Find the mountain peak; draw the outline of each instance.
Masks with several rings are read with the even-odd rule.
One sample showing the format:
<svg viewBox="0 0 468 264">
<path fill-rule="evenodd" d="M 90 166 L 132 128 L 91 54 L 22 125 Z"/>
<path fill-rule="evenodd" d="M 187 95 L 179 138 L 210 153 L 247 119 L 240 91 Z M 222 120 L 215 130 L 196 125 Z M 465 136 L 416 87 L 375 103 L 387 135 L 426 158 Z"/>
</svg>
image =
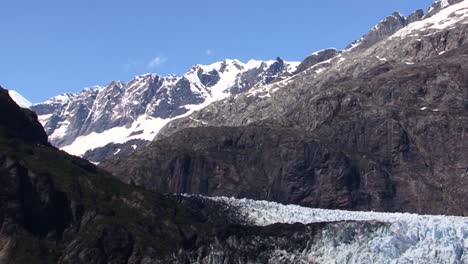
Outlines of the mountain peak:
<svg viewBox="0 0 468 264">
<path fill-rule="evenodd" d="M 447 7 L 451 5 L 453 5 L 461 2 L 464 0 L 436 0 L 429 8 L 426 15 L 425 14 L 424 18 L 428 18 L 436 14 Z"/>
<path fill-rule="evenodd" d="M 223 63 L 228 64 L 241 64 L 240 60 L 236 59 L 231 59 L 227 58 L 223 60 Z"/>
<path fill-rule="evenodd" d="M 111 81 L 108 86 L 120 88 L 123 88 L 124 87 L 124 83 L 122 81 L 118 80 L 116 81 Z"/>
<path fill-rule="evenodd" d="M 19 93 L 14 90 L 8 90 L 9 95 L 13 101 L 19 105 L 20 107 L 25 108 L 30 108 L 32 105 L 33 104 Z"/>
<path fill-rule="evenodd" d="M 92 93 L 97 91 L 103 88 L 102 86 L 94 85 L 96 86 L 86 87 L 83 89 L 83 92 L 87 92 L 87 93 L 91 92 Z"/>
<path fill-rule="evenodd" d="M 324 49 L 316 51 L 311 54 L 298 65 L 296 72 L 297 73 L 301 72 L 319 63 L 323 62 L 332 58 L 336 56 L 341 52 L 334 48 L 327 48 L 329 49 Z"/>
<path fill-rule="evenodd" d="M 137 79 L 142 78 L 149 78 L 153 77 L 158 76 L 157 74 L 153 73 L 144 73 L 146 74 L 141 74 L 134 77 L 135 78 Z"/>
</svg>

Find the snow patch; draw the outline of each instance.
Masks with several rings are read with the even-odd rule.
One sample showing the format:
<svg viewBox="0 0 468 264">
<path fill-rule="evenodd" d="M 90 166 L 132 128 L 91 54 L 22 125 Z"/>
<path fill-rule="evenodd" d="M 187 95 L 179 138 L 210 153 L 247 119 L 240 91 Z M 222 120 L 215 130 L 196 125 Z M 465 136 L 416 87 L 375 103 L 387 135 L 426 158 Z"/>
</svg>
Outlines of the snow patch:
<svg viewBox="0 0 468 264">
<path fill-rule="evenodd" d="M 112 128 L 101 133 L 94 132 L 87 135 L 78 137 L 70 144 L 61 149 L 73 155 L 82 156 L 86 153 L 87 150 L 98 148 L 111 143 L 121 144 L 133 139 L 140 139 L 150 141 L 154 140 L 155 132 L 159 131 L 161 128 L 173 119 L 163 119 L 150 117 L 146 115 L 142 115 L 135 121 L 134 121 L 130 127 L 118 127 Z M 132 136 L 132 132 L 142 131 L 142 132 Z"/>
<path fill-rule="evenodd" d="M 388 60 L 385 58 L 381 58 L 378 56 L 376 56 L 377 59 L 382 62 L 386 62 Z"/>
<path fill-rule="evenodd" d="M 38 120 L 44 127 L 45 125 L 50 119 L 53 115 L 54 114 L 49 114 L 45 115 L 40 115 L 38 116 Z"/>
</svg>

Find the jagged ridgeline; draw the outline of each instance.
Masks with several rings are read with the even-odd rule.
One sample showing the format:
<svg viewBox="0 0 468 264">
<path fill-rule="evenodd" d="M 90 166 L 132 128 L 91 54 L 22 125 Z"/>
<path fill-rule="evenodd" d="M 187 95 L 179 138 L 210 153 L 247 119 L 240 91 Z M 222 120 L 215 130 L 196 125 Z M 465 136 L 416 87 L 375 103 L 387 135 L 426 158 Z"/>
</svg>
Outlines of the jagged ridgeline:
<svg viewBox="0 0 468 264">
<path fill-rule="evenodd" d="M 257 88 L 214 103 L 190 115 L 170 122 L 158 133 L 156 141 L 132 155 L 118 155 L 102 164 L 103 168 L 110 170 L 123 180 L 164 192 L 182 192 L 209 195 L 224 195 L 299 204 L 313 207 L 464 215 L 468 215 L 468 193 L 465 186 L 468 182 L 468 144 L 466 138 L 468 127 L 467 113 L 468 83 L 467 65 L 468 1 L 456 3 L 440 1 L 434 4 L 429 14 L 424 15 L 419 11 L 407 18 L 397 13 L 383 20 L 365 36 L 343 51 L 326 50 L 315 53 L 299 67 L 302 71 L 285 80 Z M 331 58 L 321 62 L 312 58 L 328 53 Z"/>
<path fill-rule="evenodd" d="M 235 60 L 226 60 L 208 65 L 194 65 L 184 76 L 148 74 L 138 76 L 126 83 L 115 81 L 104 87 L 97 87 L 87 88 L 79 94 L 64 94 L 54 97 L 47 101 L 30 107 L 39 115 L 39 119 L 44 126 L 51 142 L 55 146 L 63 149 L 72 154 L 81 156 L 94 162 L 100 162 L 118 153 L 129 153 L 154 139 L 160 128 L 173 119 L 184 116 L 213 102 L 245 91 L 289 77 L 295 72 L 298 63 L 285 61 L 278 58 L 271 61 L 259 61 L 251 60 L 246 63 Z"/>
<path fill-rule="evenodd" d="M 326 49 L 313 53 L 301 63 L 289 63 L 282 60 L 243 63 L 233 60 L 193 68 L 183 77 L 172 76 L 142 75 L 127 83 L 113 82 L 107 86 L 90 88 L 79 94 L 59 96 L 31 108 L 40 115 L 16 105 L 13 98 L 24 107 L 30 104 L 13 92 L 0 89 L 0 263 L 268 263 L 468 263 L 468 219 L 468 191 L 468 140 L 468 1 L 441 0 L 434 3 L 426 14 L 419 10 L 407 17 L 395 12 L 344 50 Z M 437 216 L 330 210 L 325 208 L 379 211 L 400 211 L 443 215 Z M 98 161 L 112 157 L 97 167 L 88 161 L 68 154 L 54 147 L 50 143 Z M 102 136 L 110 140 L 92 151 L 84 142 L 100 141 Z M 296 204 L 287 206 L 275 202 Z"/>
</svg>

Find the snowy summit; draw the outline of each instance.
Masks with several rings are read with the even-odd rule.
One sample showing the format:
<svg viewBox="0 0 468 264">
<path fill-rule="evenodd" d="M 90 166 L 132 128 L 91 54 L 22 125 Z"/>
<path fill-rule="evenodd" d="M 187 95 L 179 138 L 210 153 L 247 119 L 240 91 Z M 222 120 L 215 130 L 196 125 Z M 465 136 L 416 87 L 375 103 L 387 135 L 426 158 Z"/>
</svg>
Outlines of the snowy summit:
<svg viewBox="0 0 468 264">
<path fill-rule="evenodd" d="M 32 103 L 25 98 L 20 94 L 17 92 L 13 90 L 9 90 L 9 95 L 20 107 L 25 108 L 30 108 L 32 105 Z"/>
</svg>

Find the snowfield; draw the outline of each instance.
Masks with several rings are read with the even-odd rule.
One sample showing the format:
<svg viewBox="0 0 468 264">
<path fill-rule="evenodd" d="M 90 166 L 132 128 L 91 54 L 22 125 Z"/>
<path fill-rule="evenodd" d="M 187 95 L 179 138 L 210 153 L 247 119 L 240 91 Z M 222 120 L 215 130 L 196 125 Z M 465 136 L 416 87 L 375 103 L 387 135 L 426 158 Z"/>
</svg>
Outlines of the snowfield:
<svg viewBox="0 0 468 264">
<path fill-rule="evenodd" d="M 222 197 L 202 197 L 202 199 L 208 199 L 219 202 L 239 211 L 243 219 L 252 225 L 264 226 L 279 223 L 289 224 L 296 223 L 310 224 L 321 222 L 331 223 L 315 240 L 310 242 L 308 250 L 301 252 L 286 252 L 282 250 L 277 250 L 272 259 L 279 262 L 296 263 L 420 263 L 450 263 L 457 264 L 468 263 L 468 217 L 421 215 L 402 213 L 384 213 L 318 209 L 302 207 L 295 205 L 284 205 L 273 202 L 238 199 Z M 365 222 L 379 224 L 375 229 L 356 228 L 358 222 Z"/>
</svg>

